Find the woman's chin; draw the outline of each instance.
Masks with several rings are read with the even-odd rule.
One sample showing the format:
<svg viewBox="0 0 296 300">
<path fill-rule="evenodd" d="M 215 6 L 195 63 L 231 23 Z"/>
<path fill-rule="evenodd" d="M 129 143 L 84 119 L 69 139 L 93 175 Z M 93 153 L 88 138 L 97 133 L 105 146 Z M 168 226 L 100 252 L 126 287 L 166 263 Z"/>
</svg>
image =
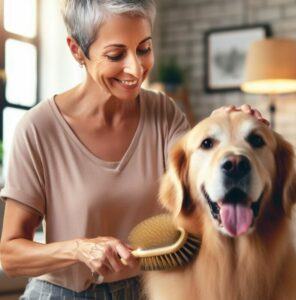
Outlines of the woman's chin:
<svg viewBox="0 0 296 300">
<path fill-rule="evenodd" d="M 141 89 L 141 86 L 137 86 L 137 87 L 132 89 L 116 88 L 112 88 L 111 91 L 112 95 L 118 99 L 125 101 L 128 100 L 132 100 L 136 98 L 139 94 Z"/>
</svg>

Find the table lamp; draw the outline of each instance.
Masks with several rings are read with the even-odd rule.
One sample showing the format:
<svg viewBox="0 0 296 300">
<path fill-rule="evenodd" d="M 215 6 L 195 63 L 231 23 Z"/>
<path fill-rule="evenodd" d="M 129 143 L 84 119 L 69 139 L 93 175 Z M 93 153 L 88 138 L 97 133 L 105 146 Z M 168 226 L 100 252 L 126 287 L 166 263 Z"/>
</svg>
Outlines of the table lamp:
<svg viewBox="0 0 296 300">
<path fill-rule="evenodd" d="M 241 87 L 242 91 L 248 93 L 261 94 L 265 94 L 269 96 L 270 102 L 269 108 L 270 112 L 270 120 L 271 126 L 274 130 L 275 122 L 274 118 L 276 109 L 275 102 L 276 95 L 280 94 L 296 92 L 296 40 L 284 38 L 270 38 L 257 41 L 252 44 L 247 54 L 245 69 L 245 79 Z"/>
</svg>

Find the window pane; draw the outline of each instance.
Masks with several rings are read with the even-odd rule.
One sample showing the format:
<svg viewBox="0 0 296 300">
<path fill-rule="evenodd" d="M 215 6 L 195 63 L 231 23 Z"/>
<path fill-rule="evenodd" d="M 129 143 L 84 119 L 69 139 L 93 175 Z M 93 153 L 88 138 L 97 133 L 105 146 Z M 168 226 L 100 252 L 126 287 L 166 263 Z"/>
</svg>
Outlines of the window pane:
<svg viewBox="0 0 296 300">
<path fill-rule="evenodd" d="M 4 0 L 4 29 L 10 32 L 28 37 L 34 37 L 36 34 L 36 0 Z"/>
<path fill-rule="evenodd" d="M 7 78 L 6 89 L 6 98 L 10 103 L 31 106 L 35 104 L 36 100 L 37 78 L 37 58 L 36 47 L 28 43 L 18 41 L 12 39 L 8 39 L 5 44 L 5 66 Z"/>
<path fill-rule="evenodd" d="M 6 107 L 3 111 L 3 148 L 4 156 L 3 160 L 4 178 L 5 179 L 7 173 L 8 163 L 9 153 L 11 146 L 12 141 L 16 125 L 17 125 L 21 118 L 27 110 L 18 109 Z"/>
</svg>

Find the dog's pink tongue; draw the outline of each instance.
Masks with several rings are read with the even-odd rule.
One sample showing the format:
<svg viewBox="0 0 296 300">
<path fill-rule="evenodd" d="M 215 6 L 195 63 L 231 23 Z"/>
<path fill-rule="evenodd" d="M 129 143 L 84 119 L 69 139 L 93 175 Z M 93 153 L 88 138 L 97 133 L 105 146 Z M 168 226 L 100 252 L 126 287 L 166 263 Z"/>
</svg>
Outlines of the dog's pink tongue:
<svg viewBox="0 0 296 300">
<path fill-rule="evenodd" d="M 246 206 L 239 204 L 223 204 L 220 213 L 223 226 L 234 236 L 238 236 L 246 232 L 249 228 L 252 222 L 253 217 L 253 213 L 252 209 Z"/>
</svg>

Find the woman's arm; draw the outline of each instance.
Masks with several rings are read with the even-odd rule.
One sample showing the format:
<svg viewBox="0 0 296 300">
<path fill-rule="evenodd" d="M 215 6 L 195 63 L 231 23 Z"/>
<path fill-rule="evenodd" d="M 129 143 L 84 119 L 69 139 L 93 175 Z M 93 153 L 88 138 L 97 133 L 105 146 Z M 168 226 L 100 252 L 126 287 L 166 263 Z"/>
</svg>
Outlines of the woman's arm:
<svg viewBox="0 0 296 300">
<path fill-rule="evenodd" d="M 109 237 L 100 237 L 92 239 L 76 239 L 67 241 L 44 244 L 37 243 L 32 241 L 35 232 L 41 221 L 40 215 L 32 209 L 16 201 L 8 199 L 6 203 L 1 241 L 0 250 L 1 263 L 4 270 L 10 277 L 23 276 L 37 276 L 64 268 L 72 265 L 78 262 L 83 262 L 89 267 L 91 271 L 103 275 L 106 279 L 114 277 L 114 273 L 122 271 L 125 269 L 137 268 L 137 260 L 132 256 L 129 248 L 117 239 Z M 121 262 L 120 257 L 126 262 L 127 266 Z"/>
<path fill-rule="evenodd" d="M 2 267 L 7 274 L 12 277 L 25 275 L 28 276 L 36 276 L 63 268 L 69 266 L 78 262 L 76 255 L 76 251 L 77 245 L 75 240 L 48 244 L 45 245 L 38 243 L 32 241 L 35 232 L 41 221 L 40 215 L 32 209 L 13 200 L 8 199 L 6 202 L 0 251 Z"/>
</svg>

